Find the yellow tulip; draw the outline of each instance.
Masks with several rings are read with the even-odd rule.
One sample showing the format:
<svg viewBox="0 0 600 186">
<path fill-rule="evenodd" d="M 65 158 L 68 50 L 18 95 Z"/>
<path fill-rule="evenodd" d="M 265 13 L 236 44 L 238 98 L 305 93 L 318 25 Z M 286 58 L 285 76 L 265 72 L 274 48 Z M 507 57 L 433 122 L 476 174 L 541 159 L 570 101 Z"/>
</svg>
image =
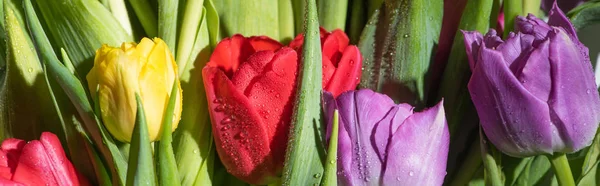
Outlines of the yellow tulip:
<svg viewBox="0 0 600 186">
<path fill-rule="evenodd" d="M 131 43 L 123 43 L 120 48 L 104 45 L 96 51 L 94 66 L 87 75 L 87 79 L 92 98 L 99 106 L 104 125 L 115 138 L 124 142 L 130 142 L 135 122 L 137 108 L 136 104 L 135 93 L 140 95 L 145 112 L 150 141 L 156 141 L 160 139 L 161 125 L 169 99 L 172 86 L 178 76 L 177 66 L 173 56 L 164 41 L 158 38 L 153 41 L 144 37 L 139 44 Z M 178 78 L 176 82 L 178 87 L 177 100 L 174 112 L 172 130 L 175 130 L 180 119 L 182 107 L 182 91 Z"/>
</svg>

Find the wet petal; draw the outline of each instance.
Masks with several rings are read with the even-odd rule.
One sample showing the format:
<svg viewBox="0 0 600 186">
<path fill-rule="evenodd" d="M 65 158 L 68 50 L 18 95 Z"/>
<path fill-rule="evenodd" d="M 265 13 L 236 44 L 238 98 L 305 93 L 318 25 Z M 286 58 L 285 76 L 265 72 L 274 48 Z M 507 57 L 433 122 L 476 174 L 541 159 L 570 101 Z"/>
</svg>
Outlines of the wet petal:
<svg viewBox="0 0 600 186">
<path fill-rule="evenodd" d="M 481 47 L 481 52 L 479 56 L 478 63 L 474 70 L 468 86 L 472 99 L 480 119 L 481 124 L 488 138 L 495 144 L 497 148 L 510 155 L 519 157 L 544 153 L 552 153 L 552 137 L 553 139 L 552 127 L 550 127 L 549 110 L 545 102 L 538 99 L 530 93 L 523 87 L 510 70 L 505 62 L 501 52 Z"/>
<path fill-rule="evenodd" d="M 552 73 L 552 89 L 548 103 L 551 109 L 552 122 L 556 125 L 565 144 L 565 147 L 555 146 L 553 150 L 561 152 L 572 152 L 577 151 L 589 145 L 594 137 L 600 121 L 600 98 L 596 90 L 591 62 L 586 57 L 581 54 L 577 45 L 563 29 L 555 29 L 550 36 L 550 57 Z"/>
<path fill-rule="evenodd" d="M 211 56 L 210 60 L 207 64 L 207 66 L 218 67 L 226 73 L 228 77 L 232 77 L 233 73 L 237 70 L 241 63 L 245 62 L 248 57 L 254 53 L 258 51 L 271 50 L 275 50 L 282 47 L 280 43 L 271 39 L 267 37 L 256 37 L 246 38 L 241 35 L 237 34 L 229 38 L 223 39 L 215 48 Z"/>
<path fill-rule="evenodd" d="M 203 76 L 212 124 L 212 129 L 218 154 L 221 160 L 229 173 L 247 182 L 258 184 L 262 183 L 266 180 L 256 180 L 271 177 L 275 177 L 275 164 L 271 155 L 269 145 L 268 130 L 261 118 L 246 96 L 236 88 L 222 70 L 216 67 L 206 66 L 203 70 Z"/>
<path fill-rule="evenodd" d="M 41 141 L 34 140 L 26 144 L 22 151 L 22 153 L 12 179 L 15 181 L 23 183 L 27 185 L 52 185 L 52 186 L 61 184 L 55 179 L 55 174 L 56 172 L 53 166 L 52 161 L 46 151 Z"/>
<path fill-rule="evenodd" d="M 415 113 L 407 118 L 399 127 L 391 139 L 387 149 L 388 156 L 386 161 L 385 170 L 383 174 L 383 185 L 442 185 L 446 172 L 446 167 L 450 138 L 442 101 L 434 107 L 419 113 Z"/>
<path fill-rule="evenodd" d="M 360 81 L 361 74 L 362 70 L 362 57 L 359 50 L 356 46 L 348 46 L 345 50 L 336 70 L 329 82 L 325 88 L 325 90 L 330 91 L 335 97 L 346 91 L 350 90 L 354 90 Z"/>
<path fill-rule="evenodd" d="M 515 74 L 521 83 L 529 92 L 542 101 L 547 101 L 550 93 L 551 87 L 551 74 L 551 67 L 549 59 L 549 41 L 547 40 L 542 43 L 531 53 L 529 58 L 526 63 L 524 63 L 525 66 L 519 70 L 519 72 Z"/>
</svg>

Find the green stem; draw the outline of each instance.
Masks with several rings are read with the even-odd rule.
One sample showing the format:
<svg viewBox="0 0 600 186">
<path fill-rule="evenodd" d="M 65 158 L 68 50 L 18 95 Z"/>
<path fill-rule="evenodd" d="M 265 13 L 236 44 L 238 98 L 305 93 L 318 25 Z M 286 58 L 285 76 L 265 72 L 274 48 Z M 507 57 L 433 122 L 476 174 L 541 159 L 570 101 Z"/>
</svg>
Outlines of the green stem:
<svg viewBox="0 0 600 186">
<path fill-rule="evenodd" d="M 465 159 L 464 163 L 462 164 L 458 170 L 460 170 L 460 173 L 456 174 L 455 175 L 454 179 L 452 181 L 449 185 L 452 186 L 459 186 L 468 185 L 468 184 L 473 178 L 473 177 L 480 167 L 481 167 L 482 163 L 481 151 L 481 147 L 479 143 L 479 140 L 475 140 L 471 146 L 466 158 Z"/>
<path fill-rule="evenodd" d="M 534 15 L 539 16 L 540 8 L 541 4 L 541 0 L 524 0 L 523 3 L 523 14 L 525 14 L 525 15 L 529 13 L 534 14 Z"/>
<path fill-rule="evenodd" d="M 156 37 L 157 35 L 158 30 L 157 23 L 157 17 L 152 10 L 152 9 L 148 1 L 149 0 L 131 0 L 129 1 L 142 25 L 147 36 L 151 38 Z"/>
<path fill-rule="evenodd" d="M 515 17 L 516 18 L 518 15 L 522 15 L 523 6 L 522 1 L 525 1 L 523 0 L 505 0 L 504 3 L 504 8 L 503 10 L 505 15 L 504 20 L 504 26 L 505 24 L 504 33 L 504 37 L 505 39 L 512 30 L 513 30 Z"/>
<path fill-rule="evenodd" d="M 556 153 L 552 156 L 548 156 L 548 157 L 551 162 L 555 172 L 555 174 L 558 180 L 559 185 L 564 186 L 575 186 L 574 178 L 573 177 L 568 160 L 565 154 L 561 153 Z"/>
</svg>

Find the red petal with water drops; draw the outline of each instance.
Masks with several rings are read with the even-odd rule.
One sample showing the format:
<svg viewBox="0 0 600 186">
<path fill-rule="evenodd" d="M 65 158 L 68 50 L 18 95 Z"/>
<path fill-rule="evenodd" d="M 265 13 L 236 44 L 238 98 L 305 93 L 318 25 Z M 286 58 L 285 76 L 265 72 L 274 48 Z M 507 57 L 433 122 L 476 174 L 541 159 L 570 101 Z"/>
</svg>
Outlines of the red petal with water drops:
<svg viewBox="0 0 600 186">
<path fill-rule="evenodd" d="M 224 71 L 228 76 L 228 77 L 232 77 L 233 73 L 237 70 L 240 64 L 246 61 L 249 56 L 259 51 L 269 50 L 272 51 L 276 50 L 282 47 L 282 44 L 274 40 L 264 36 L 259 36 L 247 38 L 241 35 L 237 34 L 229 38 L 223 39 L 216 47 L 211 56 L 210 61 L 210 65 L 218 67 Z"/>
<path fill-rule="evenodd" d="M 27 143 L 23 149 L 16 169 L 13 176 L 12 180 L 23 183 L 27 185 L 49 185 L 51 186 L 58 185 L 53 175 L 55 171 L 53 169 L 50 158 L 49 158 L 43 145 L 40 141 L 34 140 Z"/>
<path fill-rule="evenodd" d="M 12 170 L 9 172 L 14 172 L 16 168 L 18 162 L 21 155 L 22 150 L 26 143 L 24 140 L 17 139 L 13 138 L 8 138 L 10 139 L 5 139 L 2 143 L 1 150 L 6 153 L 7 166 Z"/>
<path fill-rule="evenodd" d="M 263 184 L 266 180 L 276 177 L 275 167 L 270 147 L 269 146 L 268 130 L 257 111 L 253 107 L 250 101 L 229 79 L 222 70 L 209 64 L 203 70 L 203 79 L 207 97 L 212 124 L 212 128 L 218 154 L 227 171 L 238 178 L 253 184 Z"/>
<path fill-rule="evenodd" d="M 328 85 L 324 89 L 332 93 L 336 97 L 342 93 L 350 90 L 354 90 L 358 84 L 359 84 L 362 70 L 362 57 L 359 50 L 356 46 L 348 46 L 345 50 L 334 74 L 330 80 Z"/>
<path fill-rule="evenodd" d="M 24 184 L 13 181 L 12 181 L 9 179 L 7 179 L 0 177 L 0 185 L 5 186 L 25 186 Z"/>
<path fill-rule="evenodd" d="M 43 132 L 40 138 L 40 141 L 43 145 L 45 149 L 46 154 L 50 161 L 55 180 L 57 181 L 59 185 L 78 185 L 79 181 L 78 176 L 74 167 L 71 163 L 67 158 L 59 140 L 56 135 L 48 132 Z"/>
</svg>

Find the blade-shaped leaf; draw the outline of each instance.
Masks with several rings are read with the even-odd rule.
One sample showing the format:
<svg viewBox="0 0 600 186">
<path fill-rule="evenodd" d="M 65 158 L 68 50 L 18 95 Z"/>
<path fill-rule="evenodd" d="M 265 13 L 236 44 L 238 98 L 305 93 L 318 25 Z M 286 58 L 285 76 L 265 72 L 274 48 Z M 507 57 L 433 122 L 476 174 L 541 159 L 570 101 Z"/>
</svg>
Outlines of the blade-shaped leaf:
<svg viewBox="0 0 600 186">
<path fill-rule="evenodd" d="M 180 185 L 179 174 L 178 176 L 177 166 L 174 155 L 173 151 L 172 142 L 172 130 L 171 130 L 173 122 L 179 122 L 177 121 L 173 121 L 173 114 L 175 107 L 177 99 L 177 91 L 179 91 L 178 86 L 178 82 L 177 81 L 173 83 L 171 93 L 168 95 L 171 95 L 165 112 L 161 127 L 161 134 L 160 141 L 155 143 L 157 156 L 157 165 L 159 185 L 163 185 L 176 186 Z"/>
<path fill-rule="evenodd" d="M 130 3 L 133 8 L 135 12 L 143 27 L 147 36 L 151 38 L 156 37 L 157 35 L 158 30 L 157 23 L 157 17 L 151 7 L 150 4 L 149 0 L 129 0 L 128 2 Z"/>
<path fill-rule="evenodd" d="M 568 13 L 568 16 L 576 29 L 579 30 L 584 28 L 587 26 L 595 24 L 600 23 L 600 1 L 589 1 L 575 8 Z"/>
<path fill-rule="evenodd" d="M 325 149 L 322 136 L 323 130 L 321 114 L 321 95 L 322 87 L 321 83 L 322 73 L 321 49 L 320 44 L 319 25 L 315 0 L 306 0 L 306 6 L 305 28 L 304 35 L 305 35 L 301 61 L 299 69 L 296 99 L 296 103 L 293 113 L 289 138 L 282 178 L 283 185 L 307 185 L 320 184 L 323 171 L 323 162 L 325 158 Z"/>
<path fill-rule="evenodd" d="M 178 14 L 179 0 L 158 0 L 158 37 L 164 40 L 170 50 L 174 54 L 176 54 L 177 32 Z"/>
<path fill-rule="evenodd" d="M 31 35 L 45 65 L 47 71 L 50 76 L 56 78 L 57 82 L 74 105 L 83 121 L 85 130 L 88 135 L 97 149 L 101 154 L 105 164 L 110 170 L 114 185 L 119 185 L 125 180 L 127 163 L 120 153 L 112 138 L 101 124 L 95 114 L 86 95 L 84 88 L 80 81 L 64 66 L 59 62 L 46 35 L 45 35 L 37 16 L 34 11 L 30 0 L 25 0 L 24 2 L 27 15 L 26 17 Z"/>
<path fill-rule="evenodd" d="M 338 29 L 345 30 L 346 24 L 346 20 L 348 8 L 348 0 L 319 0 L 317 8 L 318 8 L 319 22 L 321 26 L 328 30 L 333 30 Z"/>
<path fill-rule="evenodd" d="M 372 89 L 390 96 L 394 101 L 408 103 L 422 109 L 425 106 L 430 87 L 430 64 L 433 59 L 441 26 L 443 1 L 437 0 L 404 0 L 392 1 L 385 1 L 380 9 L 374 13 L 365 28 L 358 45 L 364 59 L 363 65 L 364 69 L 359 87 Z"/>
<path fill-rule="evenodd" d="M 130 153 L 128 164 L 127 179 L 126 186 L 152 185 L 156 185 L 156 178 L 153 160 L 153 155 L 151 143 L 149 139 L 148 127 L 146 121 L 143 105 L 138 93 L 136 93 L 137 110 L 136 113 L 135 125 L 133 131 L 131 140 Z"/>
<path fill-rule="evenodd" d="M 339 115 L 338 110 L 334 110 L 333 119 L 329 144 L 325 166 L 322 185 L 325 186 L 337 186 L 337 152 L 338 144 L 339 122 Z"/>
</svg>

